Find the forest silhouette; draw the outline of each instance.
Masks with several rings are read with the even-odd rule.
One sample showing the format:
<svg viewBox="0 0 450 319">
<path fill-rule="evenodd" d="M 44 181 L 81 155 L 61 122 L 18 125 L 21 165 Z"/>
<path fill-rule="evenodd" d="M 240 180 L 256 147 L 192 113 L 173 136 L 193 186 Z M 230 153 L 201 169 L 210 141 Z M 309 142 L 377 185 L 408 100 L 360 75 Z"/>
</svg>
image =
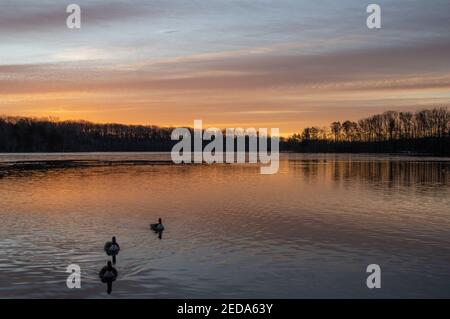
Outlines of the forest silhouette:
<svg viewBox="0 0 450 319">
<path fill-rule="evenodd" d="M 450 155 L 450 112 L 445 108 L 423 109 L 416 112 L 406 112 L 388 111 L 356 121 L 332 122 L 329 127 L 319 127 L 315 126 L 304 128 L 302 132 L 280 140 L 280 150 L 295 152 L 402 153 L 413 155 L 425 154 L 430 155 Z M 96 124 L 86 121 L 60 121 L 50 118 L 38 118 L 3 116 L 0 119 L 0 152 L 90 152 L 113 151 L 170 151 L 176 142 L 171 140 L 171 133 L 174 128 L 151 125 Z"/>
<path fill-rule="evenodd" d="M 411 154 L 450 155 L 450 113 L 446 108 L 441 108 L 426 109 L 415 112 L 405 112 L 389 111 L 362 119 L 356 122 L 352 121 L 336 122 L 331 123 L 329 127 L 306 127 L 302 133 L 293 135 L 284 141 L 283 149 L 300 152 L 316 152 L 383 153 L 404 153 Z"/>
</svg>

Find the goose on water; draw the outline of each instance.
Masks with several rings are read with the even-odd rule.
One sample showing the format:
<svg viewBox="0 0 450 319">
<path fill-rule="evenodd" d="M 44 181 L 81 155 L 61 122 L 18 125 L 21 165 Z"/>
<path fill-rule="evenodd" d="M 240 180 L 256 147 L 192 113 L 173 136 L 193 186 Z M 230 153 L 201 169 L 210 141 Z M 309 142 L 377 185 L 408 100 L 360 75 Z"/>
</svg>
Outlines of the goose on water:
<svg viewBox="0 0 450 319">
<path fill-rule="evenodd" d="M 162 220 L 160 217 L 158 220 L 158 223 L 154 224 L 151 224 L 150 227 L 153 231 L 159 232 L 164 230 L 164 225 L 162 224 Z"/>
</svg>

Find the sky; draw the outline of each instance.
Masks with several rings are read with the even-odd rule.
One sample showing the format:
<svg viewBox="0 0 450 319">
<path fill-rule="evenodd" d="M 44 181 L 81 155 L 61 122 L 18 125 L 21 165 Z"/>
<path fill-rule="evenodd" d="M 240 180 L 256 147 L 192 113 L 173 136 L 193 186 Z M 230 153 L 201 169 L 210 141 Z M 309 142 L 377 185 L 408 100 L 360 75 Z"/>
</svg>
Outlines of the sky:
<svg viewBox="0 0 450 319">
<path fill-rule="evenodd" d="M 294 133 L 307 126 L 327 126 L 334 120 L 354 120 L 388 110 L 408 111 L 450 104 L 450 0 L 393 0 L 387 1 L 333 0 L 316 1 L 302 0 L 153 0 L 121 1 L 114 0 L 66 1 L 0 0 L 0 114 L 9 115 L 81 119 L 102 123 L 149 124 L 165 126 L 193 126 L 194 119 L 202 119 L 205 127 L 279 128 L 282 135 Z M 81 29 L 69 29 L 66 25 L 66 6 L 74 2 L 81 6 Z M 367 29 L 367 5 L 374 2 L 381 6 L 382 29 Z"/>
</svg>

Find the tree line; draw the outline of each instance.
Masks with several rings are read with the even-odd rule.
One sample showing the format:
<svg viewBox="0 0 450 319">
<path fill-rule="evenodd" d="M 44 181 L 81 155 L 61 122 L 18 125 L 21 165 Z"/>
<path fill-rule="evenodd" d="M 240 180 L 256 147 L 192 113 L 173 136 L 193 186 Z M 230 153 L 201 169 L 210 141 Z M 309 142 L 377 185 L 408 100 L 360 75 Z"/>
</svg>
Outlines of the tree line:
<svg viewBox="0 0 450 319">
<path fill-rule="evenodd" d="M 450 155 L 450 112 L 445 108 L 434 108 L 411 112 L 388 111 L 356 121 L 332 122 L 329 127 L 319 127 L 315 126 L 304 128 L 302 132 L 280 140 L 280 151 L 306 152 L 373 152 L 396 153 L 400 152 L 433 154 L 438 155 Z M 0 152 L 65 152 L 108 151 L 170 151 L 176 142 L 171 140 L 171 135 L 173 128 L 147 125 L 97 124 L 85 121 L 61 121 L 51 118 L 37 118 L 0 116 Z"/>
<path fill-rule="evenodd" d="M 163 151 L 170 150 L 173 144 L 171 137 L 172 128 L 163 128 L 156 126 L 109 124 L 97 124 L 85 121 L 60 121 L 50 118 L 34 118 L 2 116 L 0 120 L 0 152 L 60 152 L 115 151 Z"/>
<path fill-rule="evenodd" d="M 388 111 L 355 121 L 334 122 L 328 127 L 308 127 L 303 129 L 302 133 L 294 134 L 284 141 L 284 148 L 295 151 L 318 152 L 399 152 L 421 153 L 449 155 L 450 141 L 450 113 L 445 107 L 437 108 L 420 110 L 416 112 L 406 112 Z"/>
</svg>

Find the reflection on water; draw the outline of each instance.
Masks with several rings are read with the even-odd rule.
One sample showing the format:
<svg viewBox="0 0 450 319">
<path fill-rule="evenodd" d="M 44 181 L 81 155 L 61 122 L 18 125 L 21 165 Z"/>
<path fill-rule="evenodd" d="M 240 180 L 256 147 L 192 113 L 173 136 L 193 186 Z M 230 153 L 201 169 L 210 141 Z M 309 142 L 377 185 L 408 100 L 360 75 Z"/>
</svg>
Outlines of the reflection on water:
<svg viewBox="0 0 450 319">
<path fill-rule="evenodd" d="M 273 175 L 259 175 L 259 167 L 243 165 L 134 165 L 20 170 L 8 168 L 0 169 L 0 297 L 90 297 L 94 298 L 135 297 L 169 298 L 174 297 L 282 297 L 291 298 L 314 297 L 450 297 L 450 186 L 450 159 L 349 155 L 327 155 L 289 154 L 281 157 L 279 174 Z M 103 250 L 103 244 L 116 235 L 122 248 L 116 266 L 120 275 L 114 283 L 112 294 L 108 295 L 98 277 L 98 271 L 110 259 Z M 91 160 L 132 160 L 167 159 L 168 154 L 89 154 Z M 369 291 L 365 285 L 367 264 L 378 263 L 382 270 L 382 289 Z M 66 283 L 68 264 L 80 264 L 82 275 L 81 289 L 67 289 Z M 163 217 L 165 229 L 162 241 L 148 226 L 159 218 Z M 78 155 L 26 155 L 26 160 L 67 159 Z M 20 156 L 0 155 L 0 162 L 25 160 Z"/>
<path fill-rule="evenodd" d="M 340 159 L 332 160 L 325 158 L 318 160 L 312 160 L 304 159 L 302 160 L 290 159 L 291 169 L 295 172 L 298 167 L 300 170 L 300 174 L 304 175 L 306 179 L 314 179 L 318 176 L 325 177 L 329 172 L 331 179 L 337 182 L 344 181 L 365 180 L 373 184 L 385 184 L 390 187 L 405 186 L 413 186 L 425 183 L 436 186 L 448 183 L 450 176 L 449 163 L 445 161 L 420 161 L 391 158 L 385 159 L 355 159 L 350 158 L 345 160 Z"/>
</svg>

